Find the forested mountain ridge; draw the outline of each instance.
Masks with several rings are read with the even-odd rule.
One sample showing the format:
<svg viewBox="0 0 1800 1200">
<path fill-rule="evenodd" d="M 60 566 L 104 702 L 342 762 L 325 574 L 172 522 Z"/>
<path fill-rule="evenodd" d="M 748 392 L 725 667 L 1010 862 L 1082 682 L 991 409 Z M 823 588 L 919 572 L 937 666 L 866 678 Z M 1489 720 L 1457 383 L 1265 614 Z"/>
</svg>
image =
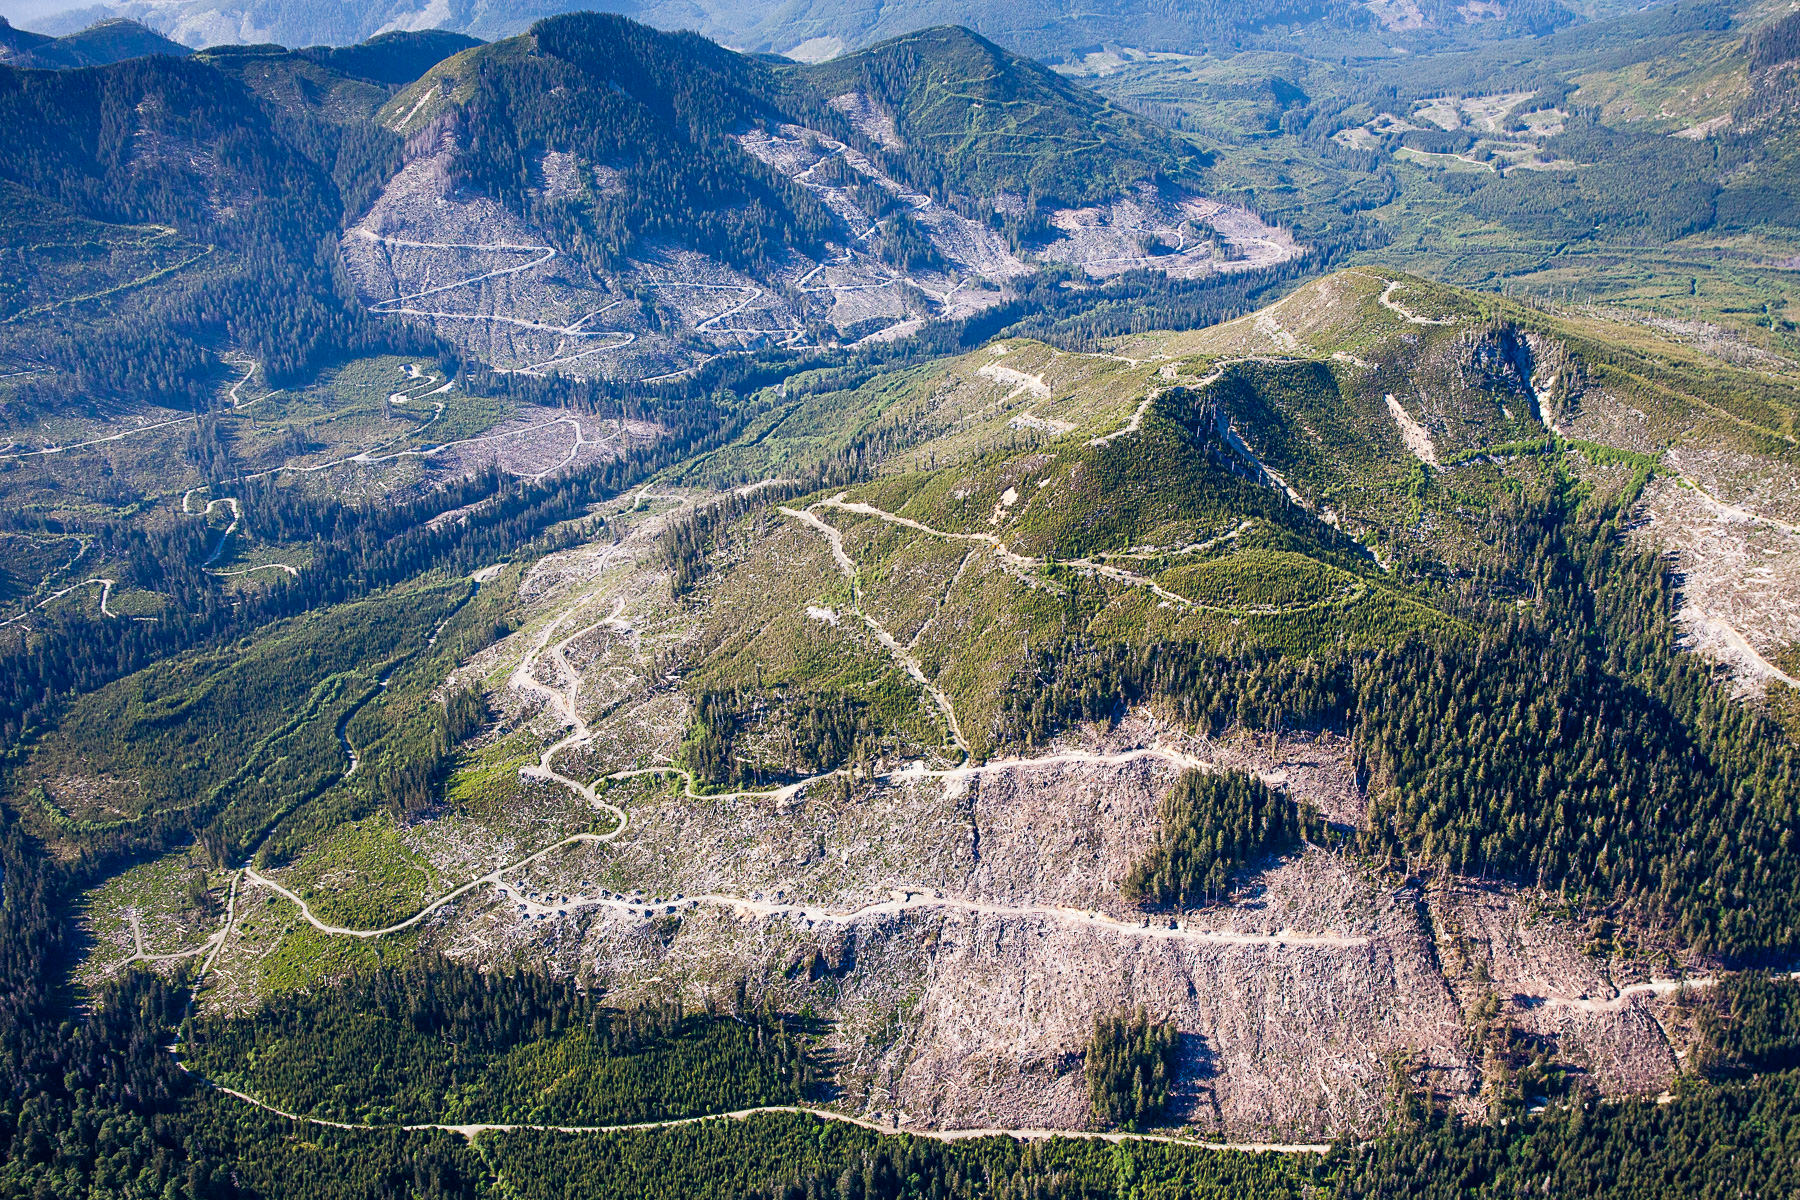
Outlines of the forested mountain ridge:
<svg viewBox="0 0 1800 1200">
<path fill-rule="evenodd" d="M 396 343 L 349 297 L 330 246 L 341 222 L 398 157 L 398 144 L 374 126 L 344 126 L 265 105 L 240 83 L 199 58 L 149 57 L 80 72 L 13 71 L 0 75 L 0 103 L 6 117 L 1 168 L 15 214 L 6 225 L 18 263 L 6 351 L 12 371 L 38 369 L 22 378 L 27 406 L 57 407 L 80 393 L 109 403 L 154 401 L 192 408 L 220 376 L 214 347 L 236 343 L 275 381 L 295 378 L 346 352 Z M 66 234 L 36 235 L 73 221 L 94 222 L 98 235 L 73 240 L 72 254 L 54 249 Z M 113 242 L 144 246 L 149 262 L 108 258 Z M 91 277 L 118 270 L 106 283 Z"/>
<path fill-rule="evenodd" d="M 1112 200 L 1139 184 L 1192 179 L 1203 162 L 1187 144 L 1169 138 L 1142 118 L 1111 105 L 1096 93 L 1074 86 L 1037 63 L 1015 56 L 962 26 L 924 29 L 795 73 L 846 112 L 865 114 L 875 127 L 890 116 L 894 141 L 927 159 L 916 166 L 903 158 L 900 177 L 943 200 L 952 192 L 986 198 L 1002 193 L 1034 198 L 1038 208 L 1071 207 Z"/>
<path fill-rule="evenodd" d="M 15 398 L 29 410 L 54 412 L 73 402 L 194 407 L 225 374 L 218 356 L 247 352 L 271 381 L 298 378 L 347 353 L 418 343 L 403 330 L 381 331 L 355 299 L 335 257 L 335 235 L 400 161 L 400 142 L 371 119 L 394 88 L 467 39 L 406 33 L 348 50 L 233 49 L 190 58 L 150 56 L 81 71 L 0 70 L 7 219 L 3 232 L 10 264 L 0 309 L 10 329 L 3 352 Z"/>
<path fill-rule="evenodd" d="M 273 382 L 291 381 L 338 355 L 437 346 L 502 373 L 677 381 L 720 353 L 904 337 L 939 319 L 960 320 L 1013 300 L 1016 281 L 1067 267 L 1100 282 L 1141 272 L 1194 282 L 1294 262 L 1306 249 L 1244 210 L 1196 193 L 1204 163 L 1163 132 L 965 33 L 932 35 L 861 64 L 911 62 L 922 92 L 956 78 L 1000 115 L 978 136 L 957 137 L 908 108 L 906 140 L 883 132 L 908 85 L 905 73 L 883 76 L 878 97 L 684 36 L 592 14 L 548 20 L 526 37 L 483 47 L 448 34 L 391 34 L 351 50 L 220 47 L 180 67 L 159 59 L 117 64 L 94 76 L 9 76 L 12 113 L 15 253 L 42 262 L 16 279 L 12 360 L 30 404 L 44 405 L 72 377 L 109 398 L 151 389 L 181 407 L 218 382 L 219 317 L 236 322 L 227 339 Z M 196 288 L 219 289 L 227 278 L 241 291 L 219 306 L 197 303 Z M 99 222 L 106 232 L 66 240 L 69 221 Z M 59 145 L 74 113 L 91 145 Z M 163 179 L 150 162 L 198 146 Z M 88 117 L 115 102 L 126 116 L 104 128 Z M 139 360 L 108 348 L 140 340 L 151 347 Z M 109 312 L 92 337 L 67 337 Z M 183 95 L 173 107 L 152 94 L 173 87 Z"/>
<path fill-rule="evenodd" d="M 1117 337 L 1090 351 L 1010 336 L 955 358 L 896 370 L 805 368 L 745 397 L 744 420 L 653 465 L 641 458 L 493 494 L 478 478 L 409 512 L 322 507 L 301 489 L 220 476 L 205 495 L 238 500 L 256 545 L 309 529 L 331 542 L 248 614 L 30 715 L 12 775 L 8 880 L 27 880 L 27 829 L 86 866 L 82 980 L 113 1018 L 41 1057 L 64 1079 L 12 1114 L 8 1186 L 90 1187 L 89 1147 L 136 1156 L 144 1173 L 227 1162 L 256 1195 L 382 1189 L 462 1195 L 498 1169 L 516 1186 L 632 1190 L 643 1177 L 759 1196 L 702 1161 L 668 1162 L 680 1129 L 617 1135 L 480 1134 L 472 1150 L 389 1127 L 428 1120 L 596 1125 L 795 1100 L 914 1127 L 1080 1128 L 1100 1119 L 1307 1146 L 1395 1127 L 1366 1153 L 1291 1160 L 1129 1144 L 1108 1161 L 1168 1179 L 1256 1178 L 1275 1195 L 1357 1178 L 1394 1191 L 1415 1154 L 1484 1162 L 1553 1145 L 1624 1156 L 1679 1122 L 1759 1110 L 1780 1130 L 1783 1081 L 1704 1085 L 1676 1065 L 1781 1062 L 1783 1000 L 1711 990 L 1723 971 L 1789 952 L 1791 753 L 1781 683 L 1785 626 L 1730 607 L 1695 544 L 1787 536 L 1759 481 L 1790 454 L 1796 389 L 1638 329 L 1358 269 L 1306 284 L 1273 306 L 1203 330 Z M 907 1151 L 771 1116 L 728 1128 L 741 1153 L 769 1152 L 831 1194 L 897 1194 L 899 1168 L 961 1187 L 963 1150 Z M 108 591 L 29 618 L 46 639 L 133 623 L 106 596 L 155 591 L 149 547 L 106 551 Z M 198 1089 L 160 1049 L 180 1011 L 136 965 L 204 976 L 183 1062 L 301 1123 Z M 1677 643 L 1671 619 L 1735 632 L 1748 703 Z M 232 539 L 171 493 L 137 510 L 193 535 L 189 567 Z M 456 394 L 417 368 L 375 378 L 393 408 Z M 131 1077 L 85 1087 L 60 1067 L 117 1043 Z M 992 1151 L 1007 1179 L 1096 1170 L 1075 1145 L 1057 1167 Z M 1675 1106 L 1600 1105 L 1685 1080 Z M 284 597 L 336 578 L 359 581 L 301 611 Z M 1784 588 L 1793 548 L 1751 542 L 1771 565 Z M 1675 547 L 1686 579 L 1677 598 L 1658 555 Z M 338 455 L 340 480 L 391 468 Z"/>
<path fill-rule="evenodd" d="M 572 251 L 606 265 L 634 247 L 631 240 L 667 230 L 689 243 L 718 244 L 725 260 L 740 264 L 761 263 L 785 244 L 817 250 L 829 218 L 803 189 L 784 188 L 731 145 L 731 134 L 743 126 L 798 120 L 828 123 L 815 96 L 789 88 L 766 65 L 692 35 L 665 35 L 611 16 L 583 15 L 541 21 L 528 36 L 469 51 L 433 70 L 393 99 L 384 113 L 385 124 L 407 137 L 436 125 L 455 146 L 450 164 L 458 180 L 515 208 L 524 206 L 526 187 L 543 173 L 530 154 L 569 154 L 579 175 L 609 167 L 626 189 L 617 215 L 594 213 L 567 232 Z"/>
<path fill-rule="evenodd" d="M 353 144 L 362 139 L 386 151 L 391 145 L 373 127 L 376 115 L 397 87 L 410 83 L 447 56 L 479 44 L 464 36 L 431 31 L 422 33 L 393 33 L 348 48 L 312 47 L 294 51 L 276 46 L 220 46 L 201 52 L 201 61 L 244 85 L 266 105 L 290 120 L 316 118 L 345 129 L 319 138 L 319 152 L 342 153 L 330 144 L 334 138 Z"/>
<path fill-rule="evenodd" d="M 1032 12 L 997 3 L 953 4 L 935 0 L 902 8 L 859 0 L 814 0 L 777 9 L 739 2 L 691 4 L 638 0 L 610 9 L 662 29 L 695 29 L 712 39 L 753 50 L 824 58 L 938 24 L 967 24 L 989 37 L 1032 55 L 1055 55 L 1108 41 L 1191 54 L 1219 44 L 1283 48 L 1296 41 L 1378 53 L 1396 41 L 1423 49 L 1539 33 L 1615 9 L 1609 4 L 1562 4 L 1547 0 L 1519 0 L 1475 6 L 1435 0 L 1420 4 L 1332 5 L 1306 0 L 1261 0 L 1253 4 L 1133 4 L 1112 0 L 1096 5 L 1074 5 L 1062 0 Z M 113 11 L 145 21 L 187 45 L 202 46 L 241 40 L 349 44 L 387 31 L 443 27 L 491 40 L 518 34 L 540 19 L 579 9 L 565 0 L 454 0 L 442 5 L 423 5 L 414 0 L 388 0 L 358 9 L 308 0 L 248 5 L 232 0 L 127 0 L 107 6 Z"/>
</svg>

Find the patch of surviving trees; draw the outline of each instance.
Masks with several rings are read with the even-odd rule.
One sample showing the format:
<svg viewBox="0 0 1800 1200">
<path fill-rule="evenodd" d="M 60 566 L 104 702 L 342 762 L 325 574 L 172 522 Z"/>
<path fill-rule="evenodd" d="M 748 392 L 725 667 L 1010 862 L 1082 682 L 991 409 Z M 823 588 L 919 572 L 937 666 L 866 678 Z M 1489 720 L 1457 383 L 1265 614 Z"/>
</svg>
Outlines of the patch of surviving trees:
<svg viewBox="0 0 1800 1200">
<path fill-rule="evenodd" d="M 1309 807 L 1292 802 L 1245 772 L 1212 774 L 1191 770 L 1184 772 L 1159 807 L 1159 833 L 1148 853 L 1127 872 L 1121 888 L 1125 900 L 1148 907 L 1195 908 L 1227 898 L 1241 871 L 1259 862 L 1329 836 L 1325 822 Z"/>
</svg>

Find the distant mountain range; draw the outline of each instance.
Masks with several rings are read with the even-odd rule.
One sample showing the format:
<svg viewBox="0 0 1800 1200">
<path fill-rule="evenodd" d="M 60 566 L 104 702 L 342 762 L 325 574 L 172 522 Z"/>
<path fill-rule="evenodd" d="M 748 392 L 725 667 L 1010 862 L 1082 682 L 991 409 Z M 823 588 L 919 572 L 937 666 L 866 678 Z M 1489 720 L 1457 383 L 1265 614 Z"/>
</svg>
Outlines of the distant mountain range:
<svg viewBox="0 0 1800 1200">
<path fill-rule="evenodd" d="M 173 41 L 138 22 L 122 18 L 104 19 L 81 31 L 58 37 L 17 29 L 0 16 L 0 63 L 25 68 L 60 69 L 104 65 L 147 55 L 185 56 L 193 52 L 189 47 Z"/>
<path fill-rule="evenodd" d="M 380 122 L 409 141 L 407 160 L 344 239 L 344 262 L 368 304 L 428 328 L 499 369 L 653 379 L 733 350 L 902 337 L 939 318 L 965 318 L 1004 302 L 1017 281 L 1057 268 L 1094 281 L 1140 270 L 1184 279 L 1235 272 L 1298 258 L 1303 248 L 1244 209 L 1210 201 L 1200 191 L 1206 158 L 1162 129 L 959 27 L 921 31 L 823 65 L 799 66 L 733 53 L 692 34 L 665 34 L 614 15 L 579 14 L 540 21 L 528 35 L 477 47 L 444 61 L 386 104 Z"/>
<path fill-rule="evenodd" d="M 279 377 L 384 339 L 450 348 L 495 371 L 647 383 L 680 378 L 721 355 L 891 340 L 1009 306 L 1040 279 L 1055 292 L 1236 275 L 1300 260 L 1308 248 L 1245 208 L 1206 195 L 1210 157 L 1164 129 L 961 27 L 922 31 L 816 66 L 730 51 L 695 34 L 669 34 L 612 14 L 573 14 L 539 21 L 527 34 L 491 43 L 444 31 L 394 32 L 351 47 L 224 46 L 78 72 L 13 72 L 0 96 L 0 181 L 11 237 L 32 267 L 0 300 L 23 361 L 69 361 L 64 381 L 91 394 L 205 390 L 212 343 L 228 335 Z M 17 51 L 44 58 L 63 42 L 42 39 Z M 181 352 L 162 362 L 139 351 L 180 344 Z M 53 259 L 40 250 L 52 241 L 72 247 Z M 86 298 L 117 296 L 111 315 Z"/>
<path fill-rule="evenodd" d="M 355 6 L 335 0 L 126 0 L 115 4 L 78 8 L 37 22 L 47 30 L 68 32 L 101 17 L 132 17 L 191 47 L 269 41 L 289 46 L 354 43 L 385 31 L 443 28 L 490 40 L 517 34 L 542 17 L 586 9 L 613 11 L 663 29 L 691 29 L 735 48 L 819 60 L 918 29 L 947 24 L 965 25 L 1013 50 L 1044 58 L 1112 44 L 1181 52 L 1254 44 L 1292 48 L 1296 37 L 1310 38 L 1338 49 L 1383 51 L 1396 39 L 1427 43 L 1539 33 L 1577 19 L 1578 13 L 1557 0 L 1504 0 L 1462 5 L 1448 0 L 1373 0 L 1361 5 L 1322 0 L 1052 0 L 1026 5 L 990 0 L 920 0 L 899 6 L 875 0 L 790 0 L 779 5 L 730 0 L 376 0 Z"/>
</svg>

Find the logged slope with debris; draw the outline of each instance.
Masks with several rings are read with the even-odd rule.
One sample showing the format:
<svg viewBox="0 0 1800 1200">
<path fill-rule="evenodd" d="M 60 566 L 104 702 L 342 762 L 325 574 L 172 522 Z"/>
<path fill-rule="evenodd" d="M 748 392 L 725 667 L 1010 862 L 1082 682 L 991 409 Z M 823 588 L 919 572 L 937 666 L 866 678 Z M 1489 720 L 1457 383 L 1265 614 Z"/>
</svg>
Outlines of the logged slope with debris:
<svg viewBox="0 0 1800 1200">
<path fill-rule="evenodd" d="M 1172 1086 L 1151 1127 L 1214 1141 L 1304 1146 L 1378 1133 L 1391 1118 L 1396 1079 L 1470 1118 L 1582 1094 L 1653 1095 L 1674 1086 L 1695 1043 L 1694 998 L 1757 958 L 1792 953 L 1792 877 L 1780 845 L 1792 768 L 1780 674 L 1715 676 L 1693 607 L 1711 604 L 1702 562 L 1728 532 L 1765 541 L 1787 529 L 1756 481 L 1782 468 L 1792 388 L 1606 328 L 1374 271 L 1337 273 L 1239 321 L 1191 334 L 1140 334 L 1087 354 L 1020 339 L 848 388 L 796 375 L 745 433 L 594 509 L 582 542 L 482 577 L 484 641 L 455 607 L 395 680 L 482 715 L 460 731 L 436 802 L 371 811 L 348 800 L 377 783 L 352 750 L 325 791 L 355 822 L 284 816 L 241 871 L 213 875 L 236 899 L 210 924 L 172 876 L 140 867 L 96 913 L 87 979 L 204 956 L 206 1012 L 252 1012 L 264 998 L 429 949 L 485 968 L 527 962 L 626 1002 L 743 1005 L 815 1015 L 835 1113 L 884 1126 L 939 1131 L 1082 1130 L 1095 1118 L 1084 1061 L 1096 1014 L 1145 1010 L 1174 1029 Z M 148 820 L 129 755 L 98 756 L 65 739 L 45 743 L 28 768 L 47 805 L 73 818 Z M 244 1097 L 296 1112 L 279 1076 L 214 1057 Z M 1755 659 L 1785 672 L 1777 625 L 1731 625 Z M 1131 883 L 1157 871 L 1213 880 L 1166 896 Z M 374 728 L 352 711 L 321 731 L 361 747 Z M 1230 870 L 1212 875 L 1191 847 L 1230 844 Z M 507 1127 L 503 1112 L 480 1108 L 452 1121 Z M 1716 905 L 1717 880 L 1743 892 L 1741 911 Z M 1291 806 L 1264 837 L 1266 805 Z M 125 683 L 105 703 L 141 705 Z"/>
</svg>

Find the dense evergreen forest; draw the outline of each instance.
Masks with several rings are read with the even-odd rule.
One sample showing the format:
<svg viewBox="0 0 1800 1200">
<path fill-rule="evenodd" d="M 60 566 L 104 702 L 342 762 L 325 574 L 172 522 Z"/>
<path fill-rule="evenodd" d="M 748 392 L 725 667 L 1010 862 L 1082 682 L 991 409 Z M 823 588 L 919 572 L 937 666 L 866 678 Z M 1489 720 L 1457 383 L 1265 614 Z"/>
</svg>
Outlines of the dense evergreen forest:
<svg viewBox="0 0 1800 1200">
<path fill-rule="evenodd" d="M 1748 38 L 1746 47 L 1751 71 L 1764 71 L 1800 57 L 1800 13 L 1789 13 L 1772 23 L 1757 30 Z"/>
<path fill-rule="evenodd" d="M 1502 1198 L 1576 1195 L 1638 1200 L 1684 1195 L 1708 1198 L 1787 1196 L 1800 1180 L 1791 1151 L 1800 1105 L 1796 1077 L 1785 1073 L 1748 1084 L 1703 1088 L 1662 1105 L 1641 1101 L 1568 1107 L 1520 1123 L 1464 1125 L 1419 1107 L 1385 1136 L 1365 1146 L 1341 1148 L 1320 1160 L 1299 1156 L 1231 1154 L 1153 1144 L 1113 1145 L 1068 1140 L 1023 1144 L 1003 1138 L 944 1144 L 921 1138 L 879 1139 L 870 1133 L 766 1118 L 737 1129 L 709 1123 L 660 1134 L 597 1139 L 501 1135 L 489 1151 L 519 1195 L 534 1199 L 653 1197 L 858 1200 L 1079 1198 L 1284 1197 Z"/>
<path fill-rule="evenodd" d="M 1759 972 L 1748 972 L 1723 979 L 1713 995 L 1694 994 L 1682 997 L 1697 1009 L 1702 1042 L 1696 1056 L 1698 1070 L 1711 1078 L 1728 1078 L 1800 1068 L 1800 978 Z"/>
<path fill-rule="evenodd" d="M 501 47 L 481 58 L 471 99 L 453 111 L 459 141 L 456 168 L 461 179 L 537 216 L 562 244 L 601 267 L 613 265 L 649 237 L 672 237 L 742 267 L 763 267 L 786 247 L 818 253 L 839 222 L 819 201 L 736 149 L 728 136 L 746 121 L 769 123 L 793 118 L 849 136 L 844 122 L 806 91 L 786 88 L 766 66 L 693 35 L 669 36 L 613 15 L 581 14 L 541 21 L 530 35 L 538 53 L 529 55 Z M 578 202 L 535 200 L 531 194 L 535 154 L 544 146 L 575 153 L 582 162 L 618 164 L 623 194 L 587 187 Z"/>
<path fill-rule="evenodd" d="M 218 381 L 212 347 L 229 341 L 254 357 L 272 382 L 299 380 L 343 355 L 390 349 L 411 353 L 431 348 L 415 334 L 370 319 L 357 301 L 335 253 L 336 235 L 346 218 L 399 164 L 399 139 L 374 125 L 341 126 L 303 113 L 270 110 L 238 83 L 199 59 L 151 57 L 84 71 L 36 72 L 0 68 L 0 176 L 55 204 L 104 222 L 167 225 L 210 253 L 205 270 L 185 273 L 125 304 L 119 318 L 73 336 L 52 326 L 28 326 L 20 353 L 47 360 L 61 370 L 25 389 L 25 403 L 39 407 L 152 397 L 177 407 L 204 408 Z"/>
<path fill-rule="evenodd" d="M 1184 772 L 1161 804 L 1159 836 L 1148 855 L 1128 872 L 1121 889 L 1127 901 L 1154 907 L 1191 908 L 1228 897 L 1238 872 L 1260 860 L 1289 851 L 1308 840 L 1322 840 L 1327 833 L 1321 819 L 1271 790 L 1258 779 L 1238 771 L 1217 775 L 1192 770 Z"/>
<path fill-rule="evenodd" d="M 1410 647 L 1366 663 L 1357 684 L 1358 740 L 1376 789 L 1372 825 L 1378 843 L 1464 873 L 1517 878 L 1602 904 L 1607 896 L 1672 924 L 1687 941 L 1741 959 L 1792 955 L 1797 934 L 1793 857 L 1785 848 L 1797 794 L 1795 746 L 1764 714 L 1730 699 L 1703 663 L 1678 651 L 1666 565 L 1650 553 L 1630 550 L 1614 535 L 1628 512 L 1572 513 L 1565 502 L 1540 501 L 1508 516 L 1509 544 L 1501 547 L 1535 604 L 1509 619 L 1494 613 L 1496 632 L 1461 650 Z"/>
<path fill-rule="evenodd" d="M 215 1081 L 240 1088 L 290 1112 L 352 1122 L 399 1124 L 435 1121 L 617 1124 L 811 1100 L 817 1084 L 807 1035 L 785 1019 L 738 1004 L 739 1012 L 684 1014 L 679 1005 L 612 1010 L 597 996 L 534 972 L 491 974 L 433 956 L 402 969 L 354 976 L 332 987 L 280 996 L 249 1018 L 214 1017 L 190 1021 L 183 1053 L 193 1069 Z"/>
<path fill-rule="evenodd" d="M 1179 1067 L 1179 1035 L 1172 1023 L 1153 1021 L 1147 1010 L 1141 1007 L 1131 1014 L 1097 1015 L 1083 1061 L 1093 1118 L 1100 1128 L 1137 1129 L 1161 1115 Z"/>
<path fill-rule="evenodd" d="M 350 77 L 391 85 L 404 85 L 419 79 L 432 67 L 453 55 L 481 44 L 478 39 L 440 29 L 381 34 L 354 45 L 315 45 L 292 53 Z"/>
</svg>

